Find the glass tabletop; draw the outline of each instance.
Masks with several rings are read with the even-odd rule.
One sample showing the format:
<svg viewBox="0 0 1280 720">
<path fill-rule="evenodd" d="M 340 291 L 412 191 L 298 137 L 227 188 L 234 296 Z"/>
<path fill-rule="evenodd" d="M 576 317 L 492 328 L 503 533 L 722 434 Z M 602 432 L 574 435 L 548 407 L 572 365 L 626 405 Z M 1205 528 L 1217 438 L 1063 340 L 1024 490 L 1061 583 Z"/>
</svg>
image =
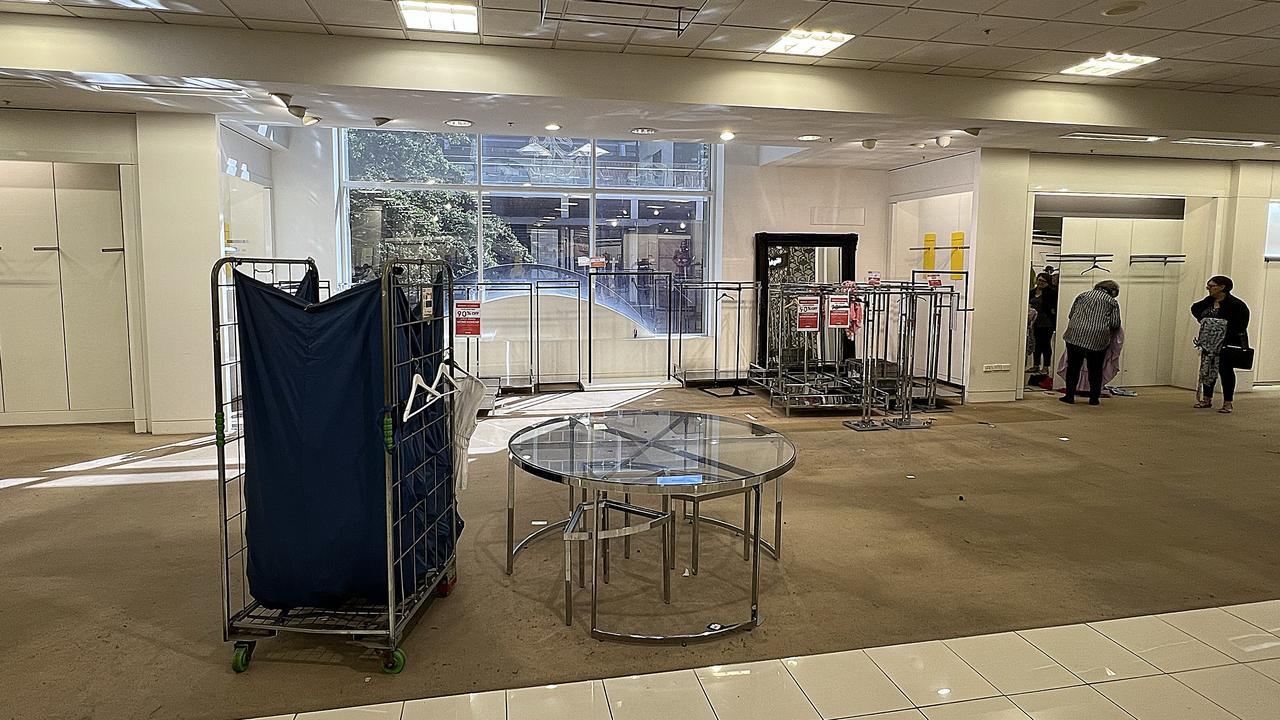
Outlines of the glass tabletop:
<svg viewBox="0 0 1280 720">
<path fill-rule="evenodd" d="M 780 433 L 762 425 L 733 418 L 693 412 L 654 410 L 622 410 L 556 418 L 519 430 L 508 443 L 512 461 L 528 473 L 558 482 L 597 489 L 660 494 L 703 494 L 760 484 L 783 474 L 795 464 L 795 446 Z"/>
</svg>

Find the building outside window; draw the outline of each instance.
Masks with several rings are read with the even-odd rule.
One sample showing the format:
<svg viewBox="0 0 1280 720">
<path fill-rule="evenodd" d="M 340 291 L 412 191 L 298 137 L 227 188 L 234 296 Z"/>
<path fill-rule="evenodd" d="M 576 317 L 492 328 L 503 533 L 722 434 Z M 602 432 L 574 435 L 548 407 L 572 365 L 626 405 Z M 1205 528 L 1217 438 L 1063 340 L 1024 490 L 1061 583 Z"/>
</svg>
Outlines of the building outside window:
<svg viewBox="0 0 1280 720">
<path fill-rule="evenodd" d="M 710 280 L 710 209 L 713 205 L 712 145 L 696 143 L 531 136 L 510 136 L 352 129 L 343 132 L 343 183 L 353 283 L 374 277 L 389 257 L 448 262 L 459 282 L 515 279 L 584 280 L 588 272 L 596 273 L 596 301 L 637 319 L 651 332 L 666 333 L 668 282 L 675 282 L 675 309 L 683 314 L 676 327 L 690 333 L 704 332 L 703 292 L 679 293 L 679 284 Z M 605 265 L 589 271 L 585 264 L 593 257 Z"/>
</svg>

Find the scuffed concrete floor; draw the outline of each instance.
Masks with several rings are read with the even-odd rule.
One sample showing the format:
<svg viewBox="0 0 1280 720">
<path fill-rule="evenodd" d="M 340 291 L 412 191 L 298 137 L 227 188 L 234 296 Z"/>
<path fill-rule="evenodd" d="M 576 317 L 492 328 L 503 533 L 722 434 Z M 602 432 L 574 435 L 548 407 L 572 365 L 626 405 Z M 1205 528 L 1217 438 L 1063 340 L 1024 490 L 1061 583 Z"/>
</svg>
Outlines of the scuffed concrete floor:
<svg viewBox="0 0 1280 720">
<path fill-rule="evenodd" d="M 562 625 L 559 542 L 546 540 L 518 558 L 514 577 L 504 575 L 505 483 L 504 437 L 532 419 L 509 417 L 482 423 L 462 510 L 468 522 L 459 555 L 460 582 L 454 594 L 428 608 L 403 645 L 409 660 L 403 675 L 383 676 L 370 652 L 341 642 L 292 637 L 261 642 L 249 673 L 233 675 L 221 633 L 217 491 L 207 448 L 142 451 L 182 439 L 135 436 L 127 426 L 0 429 L 0 635 L 6 654 L 0 685 L 0 718 L 233 718 L 691 667 L 1280 598 L 1279 394 L 1244 394 L 1233 416 L 1191 409 L 1191 393 L 1154 388 L 1097 408 L 1065 406 L 1039 394 L 1017 405 L 974 406 L 943 416 L 931 431 L 856 434 L 841 427 L 838 416 L 799 413 L 786 419 L 755 397 L 723 400 L 692 391 L 668 390 L 629 403 L 752 416 L 787 433 L 799 447 L 799 461 L 785 481 L 784 557 L 763 562 L 760 629 L 712 644 L 660 648 L 600 643 L 586 636 L 587 591 L 577 591 L 577 625 Z M 696 626 L 745 614 L 746 574 L 739 543 L 722 531 L 706 531 L 699 578 L 675 577 L 675 605 L 658 602 L 656 542 L 638 540 L 631 561 L 616 553 L 615 578 L 602 594 L 602 621 L 636 630 Z M 542 481 L 525 477 L 519 487 L 520 523 L 563 515 L 564 493 Z M 681 571 L 687 561 L 688 526 L 681 527 Z M 720 512 L 734 518 L 742 506 L 729 499 Z M 533 402 L 529 412 L 553 412 L 554 403 Z M 100 465 L 52 470 L 116 455 Z M 591 406 L 592 395 L 569 400 Z"/>
</svg>

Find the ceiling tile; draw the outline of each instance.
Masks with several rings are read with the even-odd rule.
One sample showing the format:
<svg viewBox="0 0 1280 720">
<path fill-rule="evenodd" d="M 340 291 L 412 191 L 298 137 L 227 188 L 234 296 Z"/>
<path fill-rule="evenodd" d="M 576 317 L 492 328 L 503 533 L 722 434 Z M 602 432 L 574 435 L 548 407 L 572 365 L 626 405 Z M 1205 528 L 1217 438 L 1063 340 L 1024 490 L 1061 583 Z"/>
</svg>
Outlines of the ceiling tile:
<svg viewBox="0 0 1280 720">
<path fill-rule="evenodd" d="M 1086 77 L 1072 75 L 1050 74 L 1045 76 L 1036 82 L 1049 82 L 1067 84 L 1089 84 L 1090 79 Z"/>
<path fill-rule="evenodd" d="M 558 46 L 560 41 L 603 43 L 625 45 L 633 34 L 634 28 L 615 25 L 562 21 L 557 38 Z"/>
<path fill-rule="evenodd" d="M 1180 82 L 1161 80 L 1150 80 L 1142 82 L 1141 87 L 1160 89 L 1187 90 L 1194 84 Z"/>
<path fill-rule="evenodd" d="M 502 10 L 492 10 L 487 8 L 481 11 L 480 28 L 483 34 L 510 37 L 522 37 L 555 39 L 557 22 L 549 19 L 544 25 L 538 12 Z"/>
<path fill-rule="evenodd" d="M 623 49 L 623 44 L 601 43 L 573 41 L 557 40 L 554 47 L 558 50 L 567 50 L 606 53 L 621 53 Z"/>
<path fill-rule="evenodd" d="M 326 25 L 331 33 L 338 35 L 394 39 L 406 39 L 406 32 L 402 29 L 337 25 Z"/>
<path fill-rule="evenodd" d="M 256 30 L 321 34 L 328 34 L 324 26 L 318 23 L 309 23 L 252 19 L 244 19 L 245 24 L 251 29 Z"/>
<path fill-rule="evenodd" d="M 1158 12 L 1175 6 L 1185 0 L 1144 0 L 1145 4 L 1140 8 L 1130 13 L 1116 16 L 1106 16 L 1103 12 L 1119 4 L 1121 0 L 1096 0 L 1061 15 L 1058 19 L 1114 25 L 1122 25 L 1126 24 L 1141 25 L 1141 19 Z"/>
<path fill-rule="evenodd" d="M 1130 50 L 1135 53 L 1163 58 L 1175 58 L 1184 57 L 1186 53 L 1195 50 L 1230 39 L 1231 36 L 1216 34 L 1193 32 L 1176 32 L 1147 42 L 1136 45 Z"/>
<path fill-rule="evenodd" d="M 877 64 L 873 61 L 853 60 L 838 58 L 825 57 L 820 59 L 817 64 L 820 66 L 845 68 L 862 69 L 868 69 Z"/>
<path fill-rule="evenodd" d="M 1270 2 L 1256 3 L 1252 8 L 1236 13 L 1196 26 L 1195 30 L 1210 32 L 1218 32 L 1228 34 L 1253 34 L 1260 30 L 1275 27 L 1280 24 L 1280 3 Z"/>
<path fill-rule="evenodd" d="M 641 19 L 649 12 L 646 8 L 624 4 L 615 4 L 607 2 L 594 2 L 590 0 L 573 0 L 564 7 L 564 14 L 568 16 L 610 18 Z M 552 16 L 549 11 L 548 17 Z"/>
<path fill-rule="evenodd" d="M 246 27 L 238 18 L 225 16 L 164 12 L 156 12 L 158 16 L 167 23 L 203 26 L 228 27 L 242 29 Z"/>
<path fill-rule="evenodd" d="M 919 0 L 910 6 L 914 8 L 944 10 L 971 13 L 984 13 L 989 11 L 995 6 L 1000 4 L 1003 0 Z"/>
<path fill-rule="evenodd" d="M 773 45 L 780 36 L 779 31 L 760 29 L 722 26 L 714 31 L 698 48 L 703 49 L 762 52 Z"/>
<path fill-rule="evenodd" d="M 147 0 L 143 2 L 136 0 L 131 5 L 144 5 L 148 9 L 156 11 L 168 11 L 186 13 L 201 13 L 227 16 L 231 15 L 230 10 L 219 0 Z M 130 3 L 112 2 L 108 0 L 63 0 L 61 4 L 95 5 L 100 7 L 117 6 Z"/>
<path fill-rule="evenodd" d="M 973 16 L 964 14 L 939 11 L 912 9 L 893 16 L 869 30 L 866 34 L 878 37 L 922 40 L 931 39 L 967 21 L 973 21 Z"/>
<path fill-rule="evenodd" d="M 758 53 L 739 51 L 708 49 L 699 49 L 690 54 L 694 57 L 727 60 L 752 60 Z"/>
<path fill-rule="evenodd" d="M 921 65 L 901 63 L 885 62 L 878 65 L 873 68 L 878 71 L 897 72 L 919 74 L 924 74 L 936 69 L 936 66 L 928 65 Z"/>
<path fill-rule="evenodd" d="M 1036 73 L 1016 71 L 995 71 L 986 76 L 989 78 L 1026 81 L 1032 81 L 1040 79 L 1044 77 L 1044 73 Z"/>
<path fill-rule="evenodd" d="M 1242 86 L 1232 85 L 1225 85 L 1218 83 L 1207 83 L 1192 86 L 1190 90 L 1198 92 L 1225 93 L 1232 93 L 1242 89 Z"/>
<path fill-rule="evenodd" d="M 719 24 L 742 3 L 742 0 L 707 0 L 694 18 L 697 22 L 703 23 Z"/>
<path fill-rule="evenodd" d="M 1134 19 L 1130 23 L 1145 27 L 1182 30 L 1260 5 L 1257 0 L 1184 0 L 1177 4 Z"/>
<path fill-rule="evenodd" d="M 630 54 L 640 54 L 666 56 L 687 56 L 692 52 L 690 48 L 638 45 L 633 43 L 627 45 L 624 52 Z"/>
<path fill-rule="evenodd" d="M 940 67 L 929 74 L 953 76 L 974 77 L 983 77 L 988 75 L 991 71 L 986 69 L 959 67 Z"/>
<path fill-rule="evenodd" d="M 59 6 L 27 2 L 12 2 L 5 0 L 0 2 L 0 12 L 10 12 L 28 14 L 56 15 L 63 16 L 71 16 L 70 12 Z"/>
<path fill-rule="evenodd" d="M 310 5 L 324 23 L 352 26 L 401 29 L 402 25 L 395 4 L 392 0 L 309 0 Z"/>
<path fill-rule="evenodd" d="M 1091 0 L 1007 0 L 993 7 L 989 12 L 994 15 L 1045 20 L 1057 18 L 1066 13 L 1088 4 Z"/>
<path fill-rule="evenodd" d="M 1074 41 L 1056 49 L 1073 50 L 1095 53 L 1113 52 L 1118 53 L 1128 52 L 1134 46 L 1171 34 L 1168 30 L 1133 27 L 1117 26 L 1105 29 L 1095 34 L 1079 40 Z"/>
<path fill-rule="evenodd" d="M 935 66 L 948 64 L 974 52 L 975 46 L 945 43 L 924 42 L 892 58 L 894 62 L 931 65 Z"/>
<path fill-rule="evenodd" d="M 1236 58 L 1235 62 L 1251 65 L 1262 65 L 1274 67 L 1280 66 L 1280 50 L 1272 48 Z M 1265 70 L 1270 70 L 1270 68 L 1261 68 Z"/>
<path fill-rule="evenodd" d="M 1280 68 L 1270 67 L 1256 67 L 1256 68 L 1240 70 L 1230 76 L 1231 83 L 1243 86 L 1275 86 L 1280 87 Z"/>
<path fill-rule="evenodd" d="M 864 34 L 877 25 L 902 12 L 903 8 L 880 5 L 870 5 L 858 3 L 831 2 L 805 23 L 805 27 L 809 29 L 841 32 L 856 35 Z"/>
<path fill-rule="evenodd" d="M 1042 51 L 1022 48 L 988 47 L 968 54 L 954 62 L 951 65 L 969 68 L 981 68 L 989 70 L 1003 70 L 1018 63 L 1044 55 Z"/>
<path fill-rule="evenodd" d="M 1049 21 L 1022 32 L 1000 40 L 998 44 L 1004 46 L 1053 50 L 1061 49 L 1072 42 L 1099 33 L 1100 27 L 1092 24 Z"/>
<path fill-rule="evenodd" d="M 660 46 L 689 49 L 700 46 L 716 28 L 711 25 L 694 24 L 687 27 L 684 32 L 678 35 L 672 30 L 648 28 L 637 29 L 631 39 L 630 43 L 651 46 Z"/>
<path fill-rule="evenodd" d="M 1188 59 L 1218 62 L 1230 61 L 1264 52 L 1274 52 L 1280 48 L 1280 40 L 1269 38 L 1247 37 L 1236 37 L 1198 49 L 1183 53 L 1182 57 Z"/>
<path fill-rule="evenodd" d="M 818 0 L 743 0 L 737 9 L 733 10 L 723 22 L 729 25 L 745 27 L 782 29 L 787 30 L 798 26 L 823 7 L 825 2 Z"/>
<path fill-rule="evenodd" d="M 479 0 L 479 6 L 483 9 L 506 9 L 539 12 L 541 0 Z M 564 0 L 546 0 L 548 13 L 559 13 L 563 8 Z"/>
<path fill-rule="evenodd" d="M 828 57 L 858 60 L 868 60 L 883 61 L 893 57 L 919 44 L 915 41 L 861 36 L 853 39 L 830 53 Z"/>
<path fill-rule="evenodd" d="M 967 21 L 944 33 L 934 39 L 942 41 L 966 43 L 978 45 L 988 45 L 1000 43 L 1006 39 L 1028 31 L 1038 26 L 1042 21 L 1017 18 L 1008 18 L 985 15 L 980 17 L 976 16 L 969 16 Z"/>
<path fill-rule="evenodd" d="M 148 11 L 142 10 L 77 6 L 68 8 L 74 15 L 83 18 L 151 22 L 160 22 L 160 19 Z"/>
<path fill-rule="evenodd" d="M 1062 70 L 1082 62 L 1090 57 L 1088 54 L 1059 51 L 1045 53 L 1035 58 L 1017 63 L 1005 69 L 1017 71 L 1057 74 Z"/>
<path fill-rule="evenodd" d="M 223 0 L 226 5 L 238 16 L 244 19 L 275 20 L 301 22 L 317 22 L 318 19 L 304 0 Z"/>
<path fill-rule="evenodd" d="M 554 44 L 553 39 L 541 39 L 517 37 L 483 36 L 483 44 L 490 45 L 527 47 L 548 48 L 552 48 Z"/>
<path fill-rule="evenodd" d="M 1263 96 L 1280 96 L 1280 88 L 1260 87 L 1247 87 L 1236 91 L 1240 94 Z"/>
<path fill-rule="evenodd" d="M 480 36 L 468 33 L 449 32 L 414 30 L 407 30 L 406 34 L 410 40 L 415 40 L 433 42 L 443 42 L 461 44 L 480 44 Z"/>
<path fill-rule="evenodd" d="M 781 64 L 804 65 L 815 65 L 818 58 L 813 56 L 800 56 L 777 53 L 762 53 L 753 58 L 753 62 L 768 62 Z"/>
</svg>

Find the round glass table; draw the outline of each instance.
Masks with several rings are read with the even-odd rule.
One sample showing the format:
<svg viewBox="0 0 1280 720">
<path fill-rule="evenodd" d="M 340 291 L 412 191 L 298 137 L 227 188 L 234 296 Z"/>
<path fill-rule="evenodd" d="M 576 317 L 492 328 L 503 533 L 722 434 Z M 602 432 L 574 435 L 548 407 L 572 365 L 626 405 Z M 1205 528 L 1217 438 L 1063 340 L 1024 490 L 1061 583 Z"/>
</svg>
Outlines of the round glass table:
<svg viewBox="0 0 1280 720">
<path fill-rule="evenodd" d="M 658 410 L 622 410 L 554 418 L 516 431 L 509 443 L 507 555 L 507 574 L 512 574 L 515 555 L 534 541 L 562 528 L 565 551 L 565 619 L 571 625 L 572 546 L 578 543 L 580 585 L 585 585 L 585 544 L 591 544 L 591 635 L 601 638 L 639 642 L 682 643 L 755 627 L 758 623 L 759 558 L 762 547 L 776 558 L 780 554 L 781 478 L 796 463 L 796 447 L 784 435 L 757 423 L 704 413 Z M 673 498 L 693 504 L 693 570 L 695 575 L 698 562 L 698 529 L 701 522 L 709 522 L 743 534 L 745 559 L 751 560 L 751 598 L 749 619 L 731 623 L 709 623 L 706 631 L 671 636 L 613 632 L 597 626 L 598 571 L 603 564 L 605 584 L 609 578 L 609 540 L 623 539 L 629 556 L 630 536 L 652 529 L 662 528 L 663 601 L 670 602 L 670 570 L 675 566 L 675 517 L 670 509 Z M 516 470 L 569 487 L 569 517 L 543 527 L 518 543 L 514 542 Z M 700 502 L 736 494 L 744 496 L 744 520 L 741 528 L 722 520 L 700 517 Z M 770 480 L 775 482 L 775 533 L 772 545 L 761 539 L 761 487 Z M 659 509 L 632 503 L 632 496 L 659 496 Z M 610 512 L 623 514 L 624 524 L 610 529 Z"/>
</svg>

